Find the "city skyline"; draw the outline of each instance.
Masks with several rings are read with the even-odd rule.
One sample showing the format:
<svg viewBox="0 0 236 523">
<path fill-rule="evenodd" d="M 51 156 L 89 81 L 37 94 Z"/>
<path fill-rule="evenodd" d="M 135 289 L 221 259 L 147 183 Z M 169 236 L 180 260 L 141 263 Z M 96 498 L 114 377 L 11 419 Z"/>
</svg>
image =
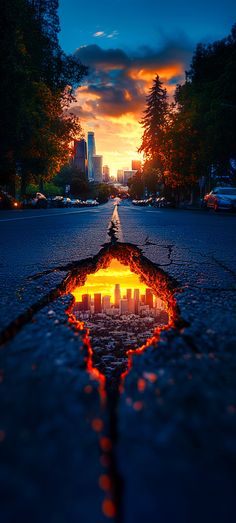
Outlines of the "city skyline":
<svg viewBox="0 0 236 523">
<path fill-rule="evenodd" d="M 113 257 L 108 268 L 98 270 L 97 272 L 88 275 L 86 280 L 85 285 L 78 287 L 71 292 L 75 298 L 76 302 L 80 301 L 83 294 L 88 294 L 92 295 L 96 293 L 100 293 L 104 295 L 112 295 L 115 283 L 119 283 L 122 296 L 126 291 L 126 289 L 139 289 L 141 294 L 144 294 L 147 287 L 140 279 L 140 277 L 129 269 L 129 267 L 121 263 Z"/>
<path fill-rule="evenodd" d="M 111 173 L 110 166 L 108 165 L 103 165 L 103 154 L 96 154 L 96 143 L 95 132 L 91 131 L 88 131 L 87 136 L 87 140 L 83 138 L 74 141 L 74 145 L 73 162 L 74 166 L 78 168 L 85 173 L 90 182 L 103 182 L 101 181 L 109 182 L 111 177 L 116 179 L 120 184 L 127 185 L 128 180 L 142 167 L 142 160 L 132 159 L 130 161 L 130 166 L 122 169 L 117 169 L 117 171 Z"/>
<path fill-rule="evenodd" d="M 110 295 L 106 295 L 102 293 L 98 293 L 90 294 L 86 293 L 82 294 L 81 299 L 74 304 L 73 311 L 76 313 L 82 313 L 97 314 L 101 313 L 114 316 L 131 314 L 138 315 L 145 315 L 151 313 L 156 313 L 165 310 L 164 302 L 153 293 L 152 289 L 146 287 L 145 294 L 141 294 L 139 288 L 131 289 L 126 289 L 125 294 L 121 293 L 120 284 L 114 283 L 113 293 Z"/>
<path fill-rule="evenodd" d="M 97 145 L 104 157 L 104 163 L 110 165 L 112 175 L 119 169 L 129 168 L 131 159 L 140 159 L 137 150 L 141 143 L 142 129 L 140 122 L 145 105 L 145 98 L 155 76 L 159 74 L 168 92 L 172 97 L 176 86 L 184 81 L 185 73 L 189 68 L 193 53 L 198 43 L 211 43 L 228 35 L 236 18 L 236 3 L 230 0 L 223 3 L 218 0 L 193 0 L 190 7 L 185 0 L 178 2 L 171 0 L 167 5 L 148 0 L 146 10 L 138 0 L 134 5 L 133 0 L 127 3 L 122 0 L 110 4 L 105 0 L 101 4 L 104 8 L 99 9 L 93 0 L 89 10 L 86 4 L 79 4 L 74 0 L 61 0 L 59 12 L 62 24 L 60 39 L 63 48 L 73 54 L 89 67 L 89 73 L 76 93 L 76 100 L 73 111 L 80 117 L 84 131 L 99 131 Z"/>
</svg>

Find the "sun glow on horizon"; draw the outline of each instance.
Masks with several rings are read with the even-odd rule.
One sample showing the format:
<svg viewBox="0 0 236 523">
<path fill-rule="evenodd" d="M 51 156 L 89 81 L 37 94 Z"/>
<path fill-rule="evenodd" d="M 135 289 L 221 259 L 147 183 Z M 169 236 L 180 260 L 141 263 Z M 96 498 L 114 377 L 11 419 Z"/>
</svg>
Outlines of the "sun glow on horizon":
<svg viewBox="0 0 236 523">
<path fill-rule="evenodd" d="M 95 273 L 88 275 L 84 286 L 78 287 L 71 292 L 77 302 L 79 302 L 84 294 L 88 294 L 92 296 L 96 293 L 101 293 L 102 297 L 107 296 L 111 296 L 111 303 L 114 303 L 114 289 L 116 284 L 120 284 L 121 296 L 126 295 L 126 289 L 140 289 L 140 294 L 144 294 L 148 286 L 142 283 L 138 275 L 130 271 L 129 267 L 122 264 L 117 260 L 113 258 L 108 268 L 99 270 Z"/>
</svg>

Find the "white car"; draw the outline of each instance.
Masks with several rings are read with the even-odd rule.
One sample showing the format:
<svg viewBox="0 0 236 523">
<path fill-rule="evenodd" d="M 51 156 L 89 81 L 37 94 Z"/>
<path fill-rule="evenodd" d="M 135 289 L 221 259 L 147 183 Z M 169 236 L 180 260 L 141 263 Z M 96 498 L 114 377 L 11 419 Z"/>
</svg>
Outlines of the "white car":
<svg viewBox="0 0 236 523">
<path fill-rule="evenodd" d="M 207 208 L 213 208 L 215 211 L 220 210 L 236 210 L 236 187 L 215 187 L 210 193 L 205 195 L 204 199 L 204 203 Z"/>
</svg>

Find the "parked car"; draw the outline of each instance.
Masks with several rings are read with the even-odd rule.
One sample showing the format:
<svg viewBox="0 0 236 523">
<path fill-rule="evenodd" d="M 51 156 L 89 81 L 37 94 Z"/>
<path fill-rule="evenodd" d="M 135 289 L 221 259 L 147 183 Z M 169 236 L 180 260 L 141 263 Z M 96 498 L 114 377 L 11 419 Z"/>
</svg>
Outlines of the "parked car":
<svg viewBox="0 0 236 523">
<path fill-rule="evenodd" d="M 72 207 L 79 207 L 81 203 L 81 202 L 82 201 L 77 198 L 73 198 L 72 197 L 71 202 Z"/>
<path fill-rule="evenodd" d="M 16 209 L 21 207 L 21 206 L 20 202 L 10 195 L 4 191 L 0 191 L 0 209 Z"/>
<path fill-rule="evenodd" d="M 63 196 L 54 196 L 56 197 L 52 198 L 51 202 L 51 206 L 55 208 L 60 208 L 64 207 L 64 200 Z"/>
<path fill-rule="evenodd" d="M 32 198 L 29 203 L 31 207 L 36 208 L 47 208 L 48 204 L 48 202 L 46 196 L 39 192 L 37 192 L 35 196 L 35 197 Z"/>
<path fill-rule="evenodd" d="M 215 187 L 210 193 L 205 195 L 203 202 L 203 206 L 207 208 L 212 208 L 216 211 L 221 210 L 236 210 L 236 187 Z"/>
<path fill-rule="evenodd" d="M 71 207 L 72 205 L 71 199 L 68 197 L 64 197 L 63 199 L 63 203 L 64 207 Z"/>
</svg>

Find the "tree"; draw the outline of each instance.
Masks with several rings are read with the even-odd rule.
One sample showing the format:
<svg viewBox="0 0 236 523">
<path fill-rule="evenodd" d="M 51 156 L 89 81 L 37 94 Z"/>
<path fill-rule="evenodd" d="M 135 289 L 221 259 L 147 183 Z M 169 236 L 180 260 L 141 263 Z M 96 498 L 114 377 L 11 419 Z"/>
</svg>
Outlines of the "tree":
<svg viewBox="0 0 236 523">
<path fill-rule="evenodd" d="M 142 175 L 140 171 L 137 171 L 128 181 L 129 193 L 132 199 L 140 199 L 143 197 L 144 191 L 144 183 Z"/>
<path fill-rule="evenodd" d="M 204 176 L 206 190 L 210 189 L 212 185 L 221 179 L 225 180 L 232 173 L 233 177 L 232 161 L 236 159 L 236 46 L 236 26 L 233 26 L 231 33 L 228 37 L 209 45 L 198 44 L 184 84 L 177 87 L 175 97 L 175 104 L 165 142 L 166 146 L 165 159 L 166 159 L 165 174 L 166 182 L 174 187 L 185 188 L 198 187 L 198 180 Z"/>
<path fill-rule="evenodd" d="M 58 5 L 58 0 L 12 0 L 9 4 L 8 0 L 2 0 L 2 14 L 0 26 L 0 43 L 1 63 L 0 70 L 2 81 L 0 87 L 0 111 L 2 122 L 0 133 L 0 183 L 8 187 L 13 193 L 16 171 L 20 171 L 21 177 L 22 193 L 29 181 L 47 180 L 51 178 L 68 158 L 69 152 L 69 144 L 81 131 L 78 119 L 69 113 L 69 107 L 73 97 L 73 86 L 78 84 L 86 72 L 86 68 L 79 63 L 75 58 L 65 55 L 59 45 L 58 38 L 59 24 L 57 11 Z"/>
<path fill-rule="evenodd" d="M 72 165 L 66 164 L 61 170 L 59 174 L 55 177 L 54 181 L 56 185 L 60 186 L 65 193 L 65 186 L 69 184 L 71 194 L 76 197 L 88 197 L 90 191 L 89 184 L 88 180 L 84 172 L 83 173 L 77 168 Z"/>
<path fill-rule="evenodd" d="M 141 123 L 144 129 L 141 146 L 139 147 L 138 152 L 143 152 L 146 160 L 152 163 L 153 167 L 157 166 L 158 170 L 162 168 L 163 158 L 163 147 L 166 127 L 168 116 L 167 92 L 157 74 L 146 100 L 146 108 Z"/>
</svg>

